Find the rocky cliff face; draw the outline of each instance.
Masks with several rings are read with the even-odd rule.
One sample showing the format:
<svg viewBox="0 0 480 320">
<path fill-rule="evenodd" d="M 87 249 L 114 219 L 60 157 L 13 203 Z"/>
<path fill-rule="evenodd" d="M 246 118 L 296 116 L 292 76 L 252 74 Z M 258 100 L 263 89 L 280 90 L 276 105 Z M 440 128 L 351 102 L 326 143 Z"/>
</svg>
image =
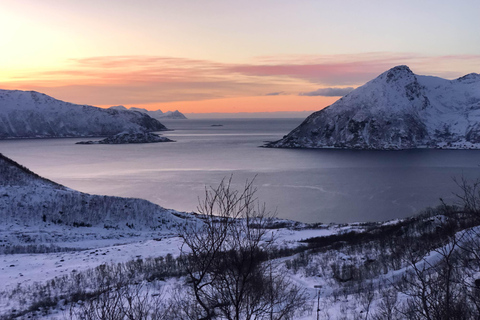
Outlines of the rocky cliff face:
<svg viewBox="0 0 480 320">
<path fill-rule="evenodd" d="M 328 107 L 309 116 L 302 124 L 280 140 L 266 145 L 270 147 L 299 148 L 332 148 L 377 149 L 383 150 L 421 148 L 451 148 L 455 149 L 480 148 L 480 75 L 473 73 L 455 80 L 448 80 L 436 77 L 415 75 L 407 66 L 397 66 L 385 72 L 375 79 L 358 88 Z"/>
<path fill-rule="evenodd" d="M 166 130 L 166 127 L 157 120 L 139 112 L 120 110 L 105 109 L 83 105 L 78 105 L 58 100 L 44 94 L 32 91 L 6 90 L 0 90 L 0 138 L 62 137 L 99 136 L 107 136 L 126 131 L 159 131 Z"/>
</svg>

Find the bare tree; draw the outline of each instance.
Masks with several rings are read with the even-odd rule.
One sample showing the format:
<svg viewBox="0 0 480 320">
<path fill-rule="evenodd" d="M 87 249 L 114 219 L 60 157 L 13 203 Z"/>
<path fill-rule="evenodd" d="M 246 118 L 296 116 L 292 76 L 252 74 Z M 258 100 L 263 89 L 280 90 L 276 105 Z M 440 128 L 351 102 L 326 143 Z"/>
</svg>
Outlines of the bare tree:
<svg viewBox="0 0 480 320">
<path fill-rule="evenodd" d="M 414 254 L 410 254 L 409 262 L 410 264 L 410 272 L 407 272 L 403 279 L 405 286 L 400 290 L 409 297 L 403 313 L 412 319 L 425 319 L 429 320 L 438 319 L 459 319 L 469 319 L 470 310 L 463 284 L 463 277 L 460 267 L 460 255 L 464 252 L 459 252 L 458 239 L 454 236 L 444 242 L 444 245 L 432 251 L 429 256 L 421 258 L 416 257 Z"/>
<path fill-rule="evenodd" d="M 164 298 L 164 294 L 162 289 L 152 292 L 151 288 L 151 284 L 141 283 L 128 285 L 111 287 L 101 292 L 90 299 L 84 301 L 77 305 L 72 303 L 68 314 L 64 317 L 68 319 L 87 320 L 163 320 L 170 319 L 170 306 Z"/>
<path fill-rule="evenodd" d="M 72 305 L 69 311 L 69 319 L 88 320 L 111 320 L 124 319 L 124 316 L 121 310 L 122 299 L 118 289 L 111 289 L 107 290 L 93 298 L 83 302 L 78 306 Z"/>
<path fill-rule="evenodd" d="M 360 302 L 364 311 L 365 311 L 364 320 L 367 320 L 369 316 L 372 303 L 375 297 L 375 289 L 372 282 L 371 282 L 362 287 L 362 292 L 360 297 Z"/>
<path fill-rule="evenodd" d="M 463 273 L 464 271 L 463 283 L 464 291 L 472 308 L 472 313 L 480 319 L 480 279 L 478 275 L 480 271 L 480 227 L 474 227 L 458 233 L 458 247 L 462 250 L 461 263 L 464 267 Z"/>
<path fill-rule="evenodd" d="M 397 305 L 398 304 L 397 299 L 398 294 L 397 290 L 390 288 L 384 288 L 380 290 L 381 299 L 376 312 L 373 316 L 373 320 L 395 320 L 400 319 L 398 314 Z"/>
<path fill-rule="evenodd" d="M 204 200 L 200 202 L 198 209 L 202 223 L 185 226 L 181 233 L 183 244 L 181 253 L 188 278 L 187 283 L 196 306 L 189 306 L 190 313 L 188 317 L 192 319 L 192 312 L 196 313 L 194 318 L 208 320 L 217 318 L 236 320 L 263 319 L 278 320 L 291 318 L 295 311 L 305 303 L 305 293 L 277 270 L 267 256 L 273 245 L 273 236 L 266 227 L 270 218 L 264 206 L 260 206 L 255 196 L 256 191 L 251 182 L 247 181 L 242 191 L 232 190 L 232 178 L 222 181 L 217 188 L 206 188 Z"/>
<path fill-rule="evenodd" d="M 459 204 L 464 212 L 478 216 L 480 215 L 480 180 L 478 179 L 470 183 L 463 175 L 460 179 L 454 178 L 454 181 L 460 189 L 460 193 L 454 193 L 460 203 Z"/>
</svg>

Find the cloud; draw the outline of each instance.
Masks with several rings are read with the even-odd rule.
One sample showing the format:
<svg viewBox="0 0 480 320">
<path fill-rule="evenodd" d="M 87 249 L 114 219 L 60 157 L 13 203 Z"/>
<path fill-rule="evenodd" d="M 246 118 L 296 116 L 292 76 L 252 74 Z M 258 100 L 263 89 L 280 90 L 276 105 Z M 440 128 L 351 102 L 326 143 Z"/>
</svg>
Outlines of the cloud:
<svg viewBox="0 0 480 320">
<path fill-rule="evenodd" d="M 328 97 L 343 96 L 349 93 L 355 89 L 352 87 L 341 88 L 337 88 L 333 87 L 334 88 L 321 88 L 314 91 L 308 92 L 303 92 L 298 95 L 303 96 L 323 96 Z"/>
<path fill-rule="evenodd" d="M 177 101 L 189 101 L 248 96 L 262 96 L 266 92 L 274 91 L 278 87 L 274 80 L 236 74 L 225 71 L 225 64 L 208 61 L 166 57 L 136 56 L 119 56 L 117 57 L 96 57 L 71 60 L 68 68 L 33 73 L 19 74 L 8 84 L 4 84 L 5 89 L 16 88 L 41 91 L 61 99 L 81 104 L 104 105 L 147 103 Z"/>
<path fill-rule="evenodd" d="M 267 96 L 276 96 L 281 95 L 285 92 L 282 91 L 280 92 L 275 92 L 264 94 Z"/>
<path fill-rule="evenodd" d="M 343 55 L 301 55 L 276 57 L 272 56 L 257 58 L 256 63 L 231 65 L 227 67 L 229 71 L 246 75 L 260 77 L 277 77 L 301 79 L 314 84 L 320 84 L 326 86 L 358 86 L 374 78 L 383 72 L 397 65 L 409 65 L 415 73 L 431 75 L 448 78 L 454 78 L 480 68 L 480 55 L 465 55 L 429 56 L 410 53 L 397 53 L 381 52 L 379 53 L 347 54 Z"/>
<path fill-rule="evenodd" d="M 157 56 L 104 56 L 70 60 L 66 67 L 45 71 L 19 71 L 7 81 L 2 81 L 2 88 L 10 89 L 37 90 L 61 99 L 81 104 L 104 105 L 133 104 L 178 101 L 193 101 L 214 99 L 274 95 L 287 95 L 292 92 L 299 92 L 305 96 L 344 96 L 347 87 L 355 87 L 363 84 L 396 65 L 407 64 L 415 73 L 439 76 L 452 79 L 480 70 L 480 55 L 427 56 L 409 53 L 392 53 L 384 52 L 341 55 L 316 55 L 274 56 L 255 58 L 249 63 L 222 63 L 214 61 Z"/>
</svg>

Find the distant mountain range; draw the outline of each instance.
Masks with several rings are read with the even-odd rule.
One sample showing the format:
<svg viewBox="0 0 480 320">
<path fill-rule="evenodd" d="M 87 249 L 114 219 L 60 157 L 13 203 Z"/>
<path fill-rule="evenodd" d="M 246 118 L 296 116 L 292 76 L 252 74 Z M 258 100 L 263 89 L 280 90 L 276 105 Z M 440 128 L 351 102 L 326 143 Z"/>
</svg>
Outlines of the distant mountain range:
<svg viewBox="0 0 480 320">
<path fill-rule="evenodd" d="M 143 113 L 139 112 L 124 110 L 104 109 L 91 106 L 74 104 L 58 100 L 39 92 L 14 90 L 0 90 L 0 138 L 31 138 L 109 136 L 127 131 L 136 132 L 146 132 L 167 130 L 167 128 L 157 120 Z"/>
<path fill-rule="evenodd" d="M 246 112 L 224 113 L 217 112 L 211 113 L 184 113 L 190 119 L 219 119 L 240 118 L 248 119 L 262 118 L 269 119 L 276 118 L 298 118 L 302 119 L 308 116 L 312 113 L 312 110 L 308 111 L 284 111 L 262 112 Z"/>
<path fill-rule="evenodd" d="M 120 110 L 124 110 L 137 111 L 148 115 L 153 118 L 158 119 L 187 119 L 187 117 L 183 114 L 177 110 L 173 111 L 162 112 L 160 109 L 153 111 L 148 110 L 143 108 L 138 108 L 132 107 L 127 109 L 127 108 L 121 105 L 117 106 L 113 106 L 108 109 Z"/>
<path fill-rule="evenodd" d="M 266 147 L 297 148 L 334 148 L 390 150 L 420 148 L 444 148 L 459 149 L 480 148 L 480 74 L 472 73 L 454 80 L 448 80 L 436 77 L 416 75 L 406 66 L 398 66 L 389 70 L 343 97 L 332 105 L 311 115 L 299 126 L 279 141 L 269 143 Z"/>
</svg>

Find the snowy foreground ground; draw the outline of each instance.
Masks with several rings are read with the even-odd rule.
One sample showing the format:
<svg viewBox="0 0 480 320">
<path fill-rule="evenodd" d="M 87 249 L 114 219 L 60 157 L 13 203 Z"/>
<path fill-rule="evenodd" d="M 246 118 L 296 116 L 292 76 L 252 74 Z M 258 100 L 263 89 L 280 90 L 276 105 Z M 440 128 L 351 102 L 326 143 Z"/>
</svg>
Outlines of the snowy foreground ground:
<svg viewBox="0 0 480 320">
<path fill-rule="evenodd" d="M 56 246 L 73 249 L 66 252 L 15 254 L 0 254 L 0 286 L 2 294 L 0 298 L 0 315 L 7 314 L 13 310 L 21 310 L 27 301 L 19 301 L 9 298 L 9 293 L 20 287 L 44 283 L 57 277 L 91 269 L 103 264 L 114 264 L 138 259 L 153 258 L 170 254 L 174 257 L 179 255 L 182 241 L 174 232 L 133 232 L 129 234 L 118 231 L 110 231 L 103 228 L 71 228 L 60 226 L 51 227 L 48 232 L 44 230 L 21 227 L 11 228 L 10 225 L 8 229 L 0 229 L 0 239 L 12 238 L 13 233 L 17 239 L 20 234 L 26 237 L 38 238 L 39 234 L 50 233 L 48 238 L 57 235 L 64 235 L 73 234 L 71 241 L 67 239 L 55 243 Z M 316 229 L 307 229 L 295 230 L 284 228 L 270 231 L 276 235 L 278 245 L 287 248 L 294 248 L 300 245 L 298 241 L 309 238 L 330 235 L 358 229 L 355 225 L 323 225 Z M 324 280 L 290 272 L 294 281 L 306 288 L 311 298 L 309 310 L 302 319 L 316 319 L 315 309 L 317 290 L 313 287 L 320 285 L 324 287 L 329 286 Z M 61 308 L 50 311 L 47 315 L 35 315 L 39 319 L 69 319 L 64 310 Z M 278 260 L 280 265 L 288 258 L 282 258 Z M 80 239 L 79 232 L 85 234 L 84 239 Z M 335 313 L 335 309 L 329 311 Z"/>
<path fill-rule="evenodd" d="M 168 233 L 154 235 L 150 232 L 140 233 L 136 236 L 129 238 L 124 237 L 111 239 L 56 243 L 62 246 L 81 249 L 77 251 L 41 254 L 6 254 L 0 255 L 0 282 L 4 290 L 14 289 L 19 284 L 24 284 L 49 280 L 59 275 L 74 271 L 80 271 L 95 267 L 105 263 L 112 263 L 125 262 L 141 258 L 164 256 L 168 254 L 178 256 L 182 240 L 174 234 Z M 279 242 L 288 246 L 295 246 L 298 240 L 319 236 L 329 235 L 338 232 L 337 228 L 330 229 L 294 231 L 283 229 L 276 232 Z M 105 234 L 105 229 L 89 230 L 101 234 Z M 0 235 L 6 237 L 8 232 L 2 231 Z"/>
<path fill-rule="evenodd" d="M 423 235 L 419 230 L 434 234 L 450 220 L 447 216 L 427 214 L 419 217 L 382 223 L 331 225 L 307 225 L 289 221 L 279 221 L 285 226 L 268 231 L 276 235 L 276 247 L 296 250 L 309 244 L 304 239 L 320 240 L 338 236 L 376 234 L 376 240 L 358 240 L 358 245 L 348 244 L 348 238 L 341 238 L 331 246 L 298 251 L 275 260 L 277 271 L 287 274 L 295 283 L 305 288 L 308 298 L 304 309 L 294 319 L 364 319 L 382 319 L 389 312 L 395 315 L 390 319 L 409 319 L 409 316 L 395 314 L 395 310 L 408 302 L 408 287 L 402 293 L 397 285 L 412 266 L 404 254 L 410 249 L 400 246 L 403 242 L 408 248 L 423 244 L 431 248 L 427 241 L 420 241 L 415 237 Z M 0 319 L 70 319 L 71 303 L 58 302 L 53 306 L 26 313 L 38 296 L 32 292 L 51 280 L 61 283 L 61 278 L 88 272 L 102 265 L 111 265 L 168 256 L 175 258 L 179 255 L 182 241 L 173 230 L 153 231 L 135 231 L 115 230 L 98 227 L 71 227 L 56 225 L 30 227 L 32 226 L 9 225 L 0 227 L 0 239 L 13 245 L 15 240 L 22 244 L 33 242 L 38 246 L 42 239 L 58 239 L 50 250 L 63 247 L 66 252 L 37 253 L 4 253 L 0 255 Z M 415 261 L 420 268 L 437 265 L 443 257 L 442 251 L 452 247 L 447 241 L 440 249 L 424 249 Z M 161 279 L 161 291 L 150 288 L 146 294 L 168 298 L 176 286 L 184 285 L 184 278 L 172 278 Z M 459 270 L 466 276 L 462 281 L 472 282 L 479 277 L 478 261 L 468 260 L 470 265 Z M 400 229 L 403 224 L 402 233 L 410 233 L 412 229 L 418 234 L 410 238 L 398 239 L 400 245 L 393 245 L 381 240 L 382 232 L 387 239 L 395 239 L 394 230 Z M 466 246 L 465 230 L 474 230 L 476 244 L 480 229 L 476 227 L 457 232 L 454 237 L 462 249 Z M 337 246 L 340 242 L 347 245 Z M 411 252 L 419 252 L 418 248 Z"/>
</svg>

